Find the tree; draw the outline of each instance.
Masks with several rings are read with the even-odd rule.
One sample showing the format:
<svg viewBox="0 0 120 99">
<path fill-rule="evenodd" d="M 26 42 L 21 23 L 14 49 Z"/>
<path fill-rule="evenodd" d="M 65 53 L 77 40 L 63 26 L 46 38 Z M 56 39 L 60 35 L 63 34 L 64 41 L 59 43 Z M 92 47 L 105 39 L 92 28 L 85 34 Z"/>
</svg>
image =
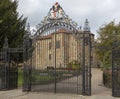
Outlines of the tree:
<svg viewBox="0 0 120 99">
<path fill-rule="evenodd" d="M 17 13 L 18 1 L 16 0 L 0 0 L 0 48 L 2 48 L 3 47 L 4 39 L 7 35 L 9 46 L 12 47 L 16 47 L 21 44 L 23 38 L 24 32 L 25 34 L 26 19 L 27 18 L 23 18 L 23 14 L 22 16 L 19 16 L 18 11 Z"/>
<path fill-rule="evenodd" d="M 117 49 L 118 48 L 120 47 L 119 44 L 120 46 L 119 41 L 120 43 L 120 24 L 115 24 L 115 22 L 113 21 L 109 23 L 104 25 L 104 26 L 99 28 L 98 33 L 97 43 L 95 44 L 99 47 L 96 49 L 96 51 L 98 58 L 101 62 L 103 67 L 106 68 L 111 68 L 111 50 L 113 47 Z"/>
</svg>

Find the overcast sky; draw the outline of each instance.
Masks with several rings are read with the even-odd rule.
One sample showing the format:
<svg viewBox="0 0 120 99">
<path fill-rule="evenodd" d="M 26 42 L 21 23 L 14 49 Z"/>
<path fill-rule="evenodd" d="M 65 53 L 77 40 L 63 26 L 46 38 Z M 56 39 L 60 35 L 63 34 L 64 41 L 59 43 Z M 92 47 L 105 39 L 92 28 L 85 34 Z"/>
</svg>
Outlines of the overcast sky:
<svg viewBox="0 0 120 99">
<path fill-rule="evenodd" d="M 74 21 L 78 23 L 78 25 L 84 27 L 84 22 L 86 18 L 88 19 L 90 24 L 91 30 L 91 32 L 95 34 L 96 36 L 96 30 L 98 30 L 98 28 L 104 24 L 105 24 L 113 20 L 118 23 L 120 20 L 120 9 L 119 11 L 120 0 L 56 0 L 58 1 L 54 0 L 19 0 L 18 11 L 20 15 L 24 15 L 24 17 L 28 17 L 27 23 L 28 21 L 32 27 L 36 27 L 35 26 L 40 23 L 47 14 L 48 13 L 50 8 L 57 2 L 61 5 L 63 9 L 69 16 Z"/>
</svg>

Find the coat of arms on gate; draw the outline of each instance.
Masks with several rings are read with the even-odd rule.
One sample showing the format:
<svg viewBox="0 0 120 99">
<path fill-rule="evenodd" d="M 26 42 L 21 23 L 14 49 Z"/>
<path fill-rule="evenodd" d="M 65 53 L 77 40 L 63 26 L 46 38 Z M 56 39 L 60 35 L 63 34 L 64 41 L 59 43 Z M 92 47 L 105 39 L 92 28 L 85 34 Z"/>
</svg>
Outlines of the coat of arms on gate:
<svg viewBox="0 0 120 99">
<path fill-rule="evenodd" d="M 57 1 L 52 7 L 50 10 L 49 14 L 50 12 L 50 14 L 49 18 L 53 19 L 62 18 L 63 10 L 62 8 L 58 3 Z"/>
</svg>

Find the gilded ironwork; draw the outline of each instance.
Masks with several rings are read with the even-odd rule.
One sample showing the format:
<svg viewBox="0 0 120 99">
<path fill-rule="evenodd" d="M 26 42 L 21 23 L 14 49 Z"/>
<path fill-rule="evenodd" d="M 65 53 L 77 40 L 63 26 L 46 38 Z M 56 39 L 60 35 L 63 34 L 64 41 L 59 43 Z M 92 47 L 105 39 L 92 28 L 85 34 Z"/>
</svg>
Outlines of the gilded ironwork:
<svg viewBox="0 0 120 99">
<path fill-rule="evenodd" d="M 77 31 L 77 23 L 73 21 L 69 17 L 64 11 L 60 5 L 56 2 L 54 6 L 53 4 L 53 6 L 48 13 L 47 16 L 44 17 L 43 21 L 41 21 L 41 23 L 37 25 L 37 28 L 36 35 L 42 35 L 40 34 L 44 32 L 42 31 L 49 31 L 48 28 L 49 30 L 52 26 L 52 28 L 56 25 L 60 27 L 58 28 L 65 28 L 69 29 L 69 30 L 74 32 L 75 34 Z M 56 3 L 57 5 L 56 11 L 55 9 Z"/>
<path fill-rule="evenodd" d="M 59 93 L 74 93 L 86 95 L 91 95 L 91 36 L 90 31 L 81 31 L 77 29 L 77 24 L 70 19 L 69 17 L 64 11 L 60 5 L 56 2 L 55 5 L 53 5 L 48 14 L 41 23 L 37 26 L 37 30 L 34 36 L 34 38 L 30 39 L 29 33 L 26 34 L 24 38 L 24 45 L 23 43 L 24 49 L 23 53 L 24 59 L 24 67 L 23 74 L 24 72 L 23 87 L 23 91 L 45 91 Z M 32 43 L 30 43 L 31 41 L 32 39 Z M 87 25 L 88 27 L 88 22 Z"/>
</svg>

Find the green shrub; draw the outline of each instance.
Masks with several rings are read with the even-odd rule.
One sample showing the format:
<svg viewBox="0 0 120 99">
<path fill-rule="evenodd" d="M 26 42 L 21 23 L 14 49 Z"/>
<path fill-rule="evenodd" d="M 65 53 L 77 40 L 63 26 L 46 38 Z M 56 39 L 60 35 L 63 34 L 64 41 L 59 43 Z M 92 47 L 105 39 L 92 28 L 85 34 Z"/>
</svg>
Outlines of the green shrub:
<svg viewBox="0 0 120 99">
<path fill-rule="evenodd" d="M 74 60 L 72 61 L 67 64 L 67 68 L 78 69 L 82 68 L 81 67 L 80 64 L 81 63 L 76 60 Z"/>
</svg>

